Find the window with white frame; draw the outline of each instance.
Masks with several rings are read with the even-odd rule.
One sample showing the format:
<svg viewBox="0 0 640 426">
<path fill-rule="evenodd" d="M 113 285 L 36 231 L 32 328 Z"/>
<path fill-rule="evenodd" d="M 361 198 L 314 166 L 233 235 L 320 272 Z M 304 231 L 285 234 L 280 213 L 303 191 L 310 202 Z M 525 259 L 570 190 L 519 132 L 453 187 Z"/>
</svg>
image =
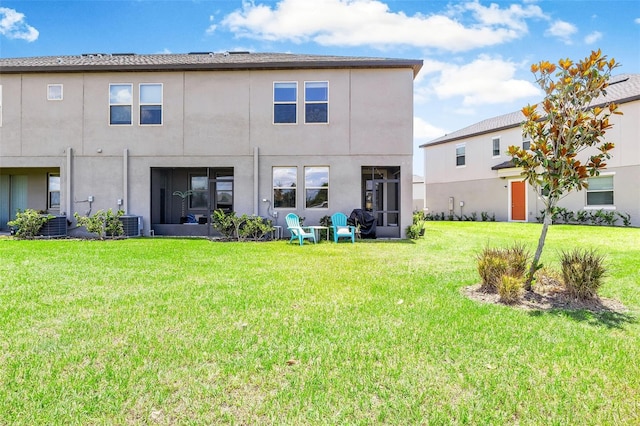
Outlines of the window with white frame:
<svg viewBox="0 0 640 426">
<path fill-rule="evenodd" d="M 132 84 L 109 84 L 109 94 L 110 116 L 109 121 L 110 125 L 132 125 L 132 104 L 133 100 L 132 93 Z"/>
<path fill-rule="evenodd" d="M 325 82 L 305 82 L 305 123 L 328 123 L 328 82 L 324 81 Z"/>
<path fill-rule="evenodd" d="M 296 208 L 297 171 L 297 167 L 273 167 L 273 204 L 274 208 Z"/>
<path fill-rule="evenodd" d="M 273 120 L 274 124 L 297 124 L 297 82 L 274 82 L 274 107 Z"/>
<path fill-rule="evenodd" d="M 139 86 L 140 125 L 162 125 L 163 94 L 163 85 L 156 83 L 144 83 Z"/>
<path fill-rule="evenodd" d="M 47 87 L 47 100 L 52 101 L 64 100 L 63 99 L 63 85 L 61 84 L 48 84 Z"/>
<path fill-rule="evenodd" d="M 323 166 L 315 166 L 311 167 L 305 167 L 305 208 L 328 208 L 329 180 L 329 167 Z"/>
<path fill-rule="evenodd" d="M 466 163 L 465 153 L 466 151 L 466 144 L 459 144 L 457 145 L 456 146 L 456 165 L 457 167 L 464 166 Z"/>
<path fill-rule="evenodd" d="M 499 157 L 500 155 L 500 138 L 498 137 L 494 137 L 496 138 L 492 138 L 492 153 L 493 157 Z"/>
<path fill-rule="evenodd" d="M 47 205 L 48 209 L 55 210 L 60 210 L 60 173 L 49 173 L 48 176 L 48 183 L 47 187 L 48 197 Z"/>
<path fill-rule="evenodd" d="M 528 138 L 524 138 L 522 142 L 522 149 L 526 151 L 530 150 L 531 140 Z"/>
<path fill-rule="evenodd" d="M 588 187 L 586 191 L 586 206 L 614 206 L 614 174 L 609 175 L 603 175 L 588 178 Z"/>
</svg>

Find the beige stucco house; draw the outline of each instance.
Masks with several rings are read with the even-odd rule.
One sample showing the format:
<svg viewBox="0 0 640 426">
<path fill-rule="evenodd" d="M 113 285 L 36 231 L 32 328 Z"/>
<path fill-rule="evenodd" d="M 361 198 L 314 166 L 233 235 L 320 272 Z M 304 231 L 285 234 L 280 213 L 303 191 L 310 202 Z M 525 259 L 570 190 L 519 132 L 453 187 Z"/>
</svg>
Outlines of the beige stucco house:
<svg viewBox="0 0 640 426">
<path fill-rule="evenodd" d="M 451 212 L 457 216 L 470 215 L 475 212 L 479 220 L 482 211 L 500 221 L 535 221 L 545 206 L 520 175 L 520 169 L 513 167 L 506 152 L 510 145 L 525 146 L 530 142 L 522 135 L 521 124 L 524 118 L 520 111 L 482 121 L 431 141 L 421 146 L 424 150 L 425 172 L 425 207 L 428 212 L 435 214 Z M 596 105 L 604 101 L 618 103 L 624 115 L 616 115 L 612 117 L 613 128 L 607 131 L 606 140 L 616 143 L 611 159 L 607 161 L 608 167 L 600 176 L 589 179 L 589 189 L 571 193 L 559 202 L 559 206 L 575 212 L 583 210 L 612 210 L 631 215 L 631 225 L 640 226 L 640 117 L 640 74 L 613 76 L 607 91 L 607 96 L 596 101 Z"/>
<path fill-rule="evenodd" d="M 7 229 L 7 223 L 19 209 L 34 208 L 73 219 L 74 211 L 84 215 L 103 209 L 124 210 L 127 215 L 140 217 L 141 234 L 210 235 L 212 231 L 207 221 L 214 208 L 274 218 L 277 225 L 284 225 L 284 216 L 291 211 L 307 218 L 305 224 L 317 225 L 321 217 L 340 211 L 349 215 L 353 209 L 368 209 L 377 219 L 377 236 L 401 238 L 411 221 L 412 193 L 413 81 L 423 63 L 419 60 L 252 53 L 246 52 L 149 55 L 126 54 L 91 54 L 72 56 L 0 59 L 0 229 Z M 191 226 L 181 225 L 182 199 L 173 192 L 193 190 L 183 205 Z"/>
</svg>

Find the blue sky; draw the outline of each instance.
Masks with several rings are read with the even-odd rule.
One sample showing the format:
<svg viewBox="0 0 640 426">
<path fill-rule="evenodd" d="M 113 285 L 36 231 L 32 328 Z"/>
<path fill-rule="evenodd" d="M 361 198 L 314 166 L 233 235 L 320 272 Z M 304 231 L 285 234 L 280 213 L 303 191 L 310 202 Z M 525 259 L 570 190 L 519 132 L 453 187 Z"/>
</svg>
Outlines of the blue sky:
<svg viewBox="0 0 640 426">
<path fill-rule="evenodd" d="M 556 61 L 561 58 L 581 59 L 598 48 L 622 64 L 617 73 L 640 73 L 640 0 L 489 1 L 389 0 L 264 0 L 244 1 L 214 0 L 77 0 L 29 0 L 17 1 L 3 0 L 0 4 L 0 57 L 75 55 L 85 53 L 185 53 L 195 51 L 219 52 L 236 50 L 423 59 L 425 64 L 415 83 L 414 122 L 414 173 L 423 174 L 422 156 L 418 145 L 481 120 L 517 110 L 540 99 L 541 94 L 533 83 L 530 65 L 541 60 Z"/>
</svg>

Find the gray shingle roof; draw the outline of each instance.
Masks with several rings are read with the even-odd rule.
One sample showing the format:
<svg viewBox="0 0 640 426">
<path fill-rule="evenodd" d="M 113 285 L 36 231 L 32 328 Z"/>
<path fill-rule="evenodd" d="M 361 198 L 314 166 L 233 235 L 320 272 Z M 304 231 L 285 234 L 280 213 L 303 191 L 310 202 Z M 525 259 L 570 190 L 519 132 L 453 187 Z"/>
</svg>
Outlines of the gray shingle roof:
<svg viewBox="0 0 640 426">
<path fill-rule="evenodd" d="M 520 126 L 525 119 L 520 110 L 484 120 L 430 141 L 419 147 L 426 147 L 454 141 L 473 136 L 489 133 Z M 607 90 L 607 97 L 601 96 L 594 103 L 594 105 L 605 103 L 614 102 L 619 104 L 629 102 L 640 99 L 640 74 L 623 74 L 611 78 Z"/>
<path fill-rule="evenodd" d="M 57 56 L 14 58 L 0 58 L 0 73 L 59 72 L 129 71 L 172 70 L 233 70 L 266 69 L 335 68 L 411 68 L 416 76 L 423 64 L 422 60 L 367 57 L 353 57 L 273 53 L 227 52 L 222 53 L 204 52 L 196 52 L 187 54 L 110 54 L 98 53 L 69 56 Z"/>
</svg>

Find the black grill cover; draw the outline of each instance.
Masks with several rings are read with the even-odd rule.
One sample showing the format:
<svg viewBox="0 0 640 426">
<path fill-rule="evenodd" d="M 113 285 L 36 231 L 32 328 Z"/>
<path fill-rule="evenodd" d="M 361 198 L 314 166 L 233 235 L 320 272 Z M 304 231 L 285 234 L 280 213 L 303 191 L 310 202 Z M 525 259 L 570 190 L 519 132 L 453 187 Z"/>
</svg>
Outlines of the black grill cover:
<svg viewBox="0 0 640 426">
<path fill-rule="evenodd" d="M 376 221 L 374 216 L 369 212 L 362 209 L 354 209 L 348 219 L 348 224 L 351 225 L 356 226 L 360 225 L 360 234 L 362 238 L 376 239 Z"/>
</svg>

